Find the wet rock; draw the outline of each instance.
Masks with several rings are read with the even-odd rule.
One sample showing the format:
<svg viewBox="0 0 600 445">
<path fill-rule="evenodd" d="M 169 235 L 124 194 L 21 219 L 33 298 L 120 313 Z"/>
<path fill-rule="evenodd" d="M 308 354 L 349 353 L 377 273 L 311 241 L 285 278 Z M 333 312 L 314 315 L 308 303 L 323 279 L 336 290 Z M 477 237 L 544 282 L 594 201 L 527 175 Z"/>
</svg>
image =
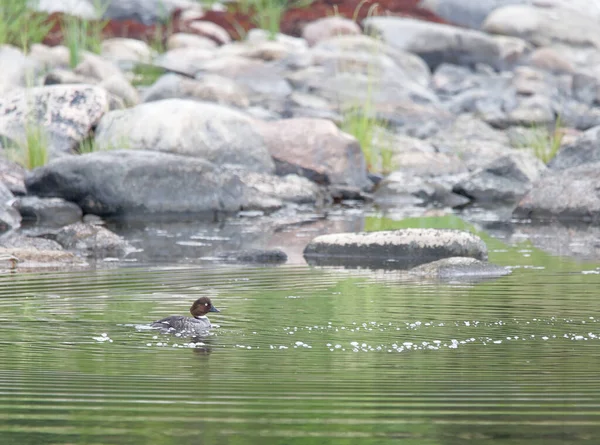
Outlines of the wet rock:
<svg viewBox="0 0 600 445">
<path fill-rule="evenodd" d="M 600 49 L 600 31 L 595 20 L 585 14 L 566 8 L 545 8 L 526 5 L 512 5 L 496 9 L 486 19 L 482 26 L 483 30 L 490 33 L 512 36 L 522 38 L 537 46 L 546 46 L 558 43 L 580 47 L 591 46 Z"/>
<path fill-rule="evenodd" d="M 64 248 L 77 253 L 86 257 L 101 258 L 112 257 L 121 258 L 125 256 L 133 250 L 127 241 L 102 226 L 80 222 L 78 222 L 62 228 L 54 233 L 45 236 L 57 242 Z"/>
<path fill-rule="evenodd" d="M 406 229 L 402 230 L 374 232 L 344 233 L 322 235 L 312 240 L 305 249 L 304 254 L 305 258 L 309 264 L 324 265 L 341 265 L 353 267 L 400 269 L 405 269 L 440 259 L 459 256 L 476 258 L 483 261 L 487 259 L 487 248 L 480 238 L 470 233 L 456 230 L 424 229 Z"/>
<path fill-rule="evenodd" d="M 38 65 L 34 59 L 29 58 L 16 48 L 9 45 L 0 45 L 0 65 L 2 68 L 0 71 L 0 96 L 9 93 L 16 88 L 25 87 L 27 78 L 33 77 L 38 70 Z"/>
<path fill-rule="evenodd" d="M 302 36 L 307 42 L 309 46 L 313 46 L 319 42 L 334 37 L 345 35 L 358 35 L 362 34 L 360 27 L 353 21 L 344 17 L 336 16 L 331 16 L 319 19 L 309 23 L 305 26 L 302 32 Z"/>
<path fill-rule="evenodd" d="M 10 191 L 13 195 L 24 195 L 26 192 L 24 181 L 26 171 L 24 167 L 17 163 L 0 156 L 0 183 L 3 183 Z M 0 140 L 0 148 L 2 144 Z"/>
<path fill-rule="evenodd" d="M 43 167 L 33 170 L 26 179 L 27 193 L 43 197 L 59 197 L 78 204 L 84 212 L 104 216 L 135 217 L 139 215 L 180 214 L 200 214 L 218 211 L 233 212 L 243 207 L 244 186 L 238 177 L 202 159 L 148 151 L 126 150 L 112 150 L 84 155 L 60 158 Z"/>
<path fill-rule="evenodd" d="M 467 28 L 479 29 L 488 15 L 497 8 L 512 4 L 523 4 L 525 0 L 420 0 L 419 7 L 429 11 L 449 22 Z"/>
<path fill-rule="evenodd" d="M 153 101 L 173 98 L 192 99 L 210 102 L 215 102 L 219 104 L 245 108 L 249 106 L 249 101 L 244 89 L 233 80 L 217 75 L 211 74 L 205 75 L 196 80 L 173 74 L 166 74 L 157 80 L 144 94 L 144 102 L 149 102 Z"/>
<path fill-rule="evenodd" d="M 101 48 L 101 56 L 104 58 L 117 63 L 121 61 L 130 61 L 146 63 L 150 63 L 152 59 L 154 52 L 150 46 L 146 42 L 137 39 L 123 38 L 111 38 L 102 41 Z"/>
<path fill-rule="evenodd" d="M 19 228 L 21 221 L 21 217 L 19 213 L 12 205 L 14 198 L 14 196 L 1 180 L 0 182 L 0 233 L 5 232 L 9 230 Z"/>
<path fill-rule="evenodd" d="M 208 50 L 212 50 L 217 47 L 217 43 L 213 40 L 209 38 L 193 34 L 183 33 L 174 33 L 167 39 L 166 46 L 168 50 L 171 50 L 179 48 L 194 48 Z"/>
<path fill-rule="evenodd" d="M 262 135 L 276 164 L 277 174 L 283 175 L 293 173 L 305 176 L 318 183 L 327 184 L 343 184 L 363 188 L 370 185 L 367 175 L 365 160 L 359 144 L 353 137 L 341 131 L 330 121 L 318 119 L 297 118 L 265 123 L 257 123 L 256 128 Z"/>
<path fill-rule="evenodd" d="M 496 159 L 481 169 L 474 172 L 467 178 L 457 183 L 453 188 L 454 192 L 468 197 L 476 201 L 485 203 L 516 202 L 530 190 L 533 184 L 547 168 L 538 158 L 528 152 L 515 150 Z"/>
<path fill-rule="evenodd" d="M 409 270 L 409 274 L 421 277 L 433 279 L 448 280 L 476 280 L 490 278 L 494 278 L 508 275 L 512 272 L 509 268 L 495 265 L 490 263 L 473 258 L 463 257 L 452 257 L 435 261 L 415 267 Z"/>
<path fill-rule="evenodd" d="M 272 264 L 282 264 L 286 262 L 288 258 L 286 253 L 278 249 L 265 250 L 254 249 L 250 250 L 227 252 L 217 255 L 219 259 L 226 262 L 243 263 Z"/>
<path fill-rule="evenodd" d="M 414 53 L 423 58 L 433 70 L 442 63 L 450 63 L 458 65 L 472 66 L 478 63 L 486 64 L 498 69 L 504 68 L 500 58 L 501 52 L 498 44 L 493 38 L 482 32 L 458 28 L 447 25 L 428 23 L 412 19 L 395 17 L 372 17 L 364 20 L 363 24 L 367 30 L 367 33 L 374 32 L 382 35 L 384 41 L 399 49 Z"/>
<path fill-rule="evenodd" d="M 558 153 L 550 162 L 548 166 L 553 170 L 562 170 L 582 165 L 600 162 L 600 126 L 588 130 L 579 137 L 573 142 L 562 147 Z"/>
<path fill-rule="evenodd" d="M 14 206 L 19 212 L 24 222 L 34 223 L 38 225 L 57 227 L 63 226 L 81 221 L 82 215 L 82 210 L 75 204 L 60 198 L 41 198 L 34 196 L 26 196 L 18 198 L 15 202 Z"/>
<path fill-rule="evenodd" d="M 265 143 L 254 121 L 243 113 L 217 104 L 179 99 L 169 99 L 160 101 L 145 103 L 130 109 L 114 111 L 106 114 L 100 121 L 96 130 L 96 143 L 101 148 L 122 146 L 124 139 L 128 148 L 139 150 L 149 150 L 203 158 L 216 164 L 232 164 L 241 165 L 248 170 L 268 173 L 274 171 L 274 165 Z"/>
<path fill-rule="evenodd" d="M 89 132 L 109 109 L 111 103 L 107 92 L 102 88 L 89 85 L 51 85 L 53 86 L 37 87 L 26 90 L 17 90 L 0 97 L 0 133 L 18 141 L 25 141 L 26 131 L 26 121 L 33 122 L 33 125 L 41 125 L 47 133 L 49 141 L 48 146 L 51 156 L 72 152 L 81 141 L 88 136 Z"/>
<path fill-rule="evenodd" d="M 519 203 L 512 215 L 517 218 L 539 220 L 557 220 L 588 222 L 596 224 L 600 223 L 600 196 L 597 192 L 600 188 L 600 162 L 596 162 L 556 171 L 551 170 L 536 183 L 531 190 Z"/>
</svg>

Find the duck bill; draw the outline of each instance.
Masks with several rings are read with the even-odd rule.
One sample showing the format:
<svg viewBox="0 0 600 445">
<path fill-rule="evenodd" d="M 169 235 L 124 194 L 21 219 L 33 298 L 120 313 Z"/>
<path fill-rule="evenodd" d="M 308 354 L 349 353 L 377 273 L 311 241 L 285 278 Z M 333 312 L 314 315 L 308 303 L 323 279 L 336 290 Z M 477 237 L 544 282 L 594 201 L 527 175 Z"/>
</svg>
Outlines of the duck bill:
<svg viewBox="0 0 600 445">
<path fill-rule="evenodd" d="M 212 305 L 211 306 L 209 310 L 209 312 L 220 312 L 220 310 L 219 310 Z"/>
</svg>

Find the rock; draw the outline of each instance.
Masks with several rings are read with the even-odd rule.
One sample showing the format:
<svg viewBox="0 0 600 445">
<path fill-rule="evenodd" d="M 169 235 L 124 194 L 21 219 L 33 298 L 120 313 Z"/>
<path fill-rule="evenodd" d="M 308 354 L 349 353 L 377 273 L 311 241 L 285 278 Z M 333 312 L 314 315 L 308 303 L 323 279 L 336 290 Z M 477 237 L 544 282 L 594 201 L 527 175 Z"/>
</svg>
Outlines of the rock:
<svg viewBox="0 0 600 445">
<path fill-rule="evenodd" d="M 598 223 L 600 222 L 600 196 L 597 192 L 600 188 L 600 161 L 562 170 L 550 171 L 538 181 L 534 185 L 527 195 L 521 200 L 512 215 L 517 218 L 537 220 L 559 220 Z"/>
<path fill-rule="evenodd" d="M 280 33 L 277 33 L 273 36 L 269 31 L 257 28 L 250 29 L 246 36 L 246 43 L 252 44 L 256 44 L 268 42 L 274 42 L 285 46 L 290 53 L 304 52 L 307 48 L 307 42 L 303 39 Z M 225 50 L 225 47 L 221 48 Z"/>
<path fill-rule="evenodd" d="M 19 228 L 21 221 L 21 217 L 16 209 L 12 205 L 14 198 L 14 196 L 1 180 L 0 183 L 0 234 L 9 230 Z"/>
<path fill-rule="evenodd" d="M 491 203 L 508 202 L 516 202 L 528 192 L 546 168 L 543 162 L 528 152 L 515 150 L 496 159 L 486 166 L 474 172 L 467 178 L 459 182 L 454 186 L 453 191 L 479 202 Z"/>
<path fill-rule="evenodd" d="M 434 205 L 448 207 L 456 207 L 464 205 L 468 203 L 469 199 L 452 192 L 451 185 L 444 183 L 433 178 L 428 179 L 402 171 L 395 171 L 382 180 L 374 194 L 374 201 L 379 207 L 388 208 L 399 208 L 407 206 L 415 206 Z"/>
<path fill-rule="evenodd" d="M 494 278 L 508 275 L 512 272 L 509 268 L 495 265 L 490 263 L 473 258 L 463 257 L 452 257 L 435 261 L 418 266 L 409 270 L 409 274 L 426 278 L 446 280 L 476 280 L 488 278 Z"/>
<path fill-rule="evenodd" d="M 68 225 L 82 220 L 82 210 L 75 204 L 60 198 L 41 198 L 34 196 L 25 196 L 17 199 L 14 206 L 20 213 L 23 221 L 45 226 L 58 227 Z"/>
<path fill-rule="evenodd" d="M 59 68 L 69 68 L 69 61 L 70 57 L 68 48 L 62 45 L 52 47 L 41 44 L 32 44 L 27 57 L 36 61 L 41 65 L 43 70 L 46 71 Z"/>
<path fill-rule="evenodd" d="M 24 167 L 17 163 L 0 156 L 0 183 L 4 184 L 13 195 L 23 195 L 26 193 L 24 181 L 26 171 Z"/>
<path fill-rule="evenodd" d="M 282 264 L 286 262 L 288 258 L 286 253 L 279 249 L 265 250 L 256 249 L 254 250 L 249 250 L 230 252 L 226 252 L 218 255 L 219 259 L 226 262 L 245 263 L 272 264 Z"/>
<path fill-rule="evenodd" d="M 87 77 L 76 74 L 72 71 L 68 69 L 62 69 L 58 68 L 52 70 L 45 75 L 43 85 L 46 86 L 64 84 L 93 84 L 98 83 L 96 79 L 87 78 Z"/>
<path fill-rule="evenodd" d="M 600 126 L 589 129 L 572 143 L 566 144 L 548 164 L 549 168 L 553 170 L 562 170 L 593 163 L 600 162 Z"/>
<path fill-rule="evenodd" d="M 60 250 L 41 250 L 30 248 L 13 247 L 9 248 L 4 248 L 0 247 L 0 257 L 14 258 L 14 260 L 6 263 L 4 267 L 0 266 L 1 269 L 13 271 L 18 271 L 46 269 L 67 269 L 87 267 L 88 263 L 73 254 L 73 253 Z"/>
<path fill-rule="evenodd" d="M 172 50 L 180 48 L 194 48 L 206 50 L 212 50 L 217 48 L 217 43 L 213 40 L 207 37 L 199 36 L 194 34 L 180 33 L 175 33 L 168 37 L 166 44 L 167 50 Z"/>
<path fill-rule="evenodd" d="M 29 58 L 16 48 L 9 45 L 0 45 L 0 65 L 2 68 L 0 71 L 0 101 L 5 94 L 10 94 L 16 88 L 25 87 L 27 84 L 27 78 L 33 79 L 39 68 L 34 59 Z"/>
<path fill-rule="evenodd" d="M 119 147 L 125 137 L 129 149 L 147 150 L 178 154 L 203 158 L 219 165 L 228 164 L 241 165 L 248 170 L 267 173 L 274 171 L 274 165 L 256 122 L 243 113 L 217 104 L 179 99 L 170 99 L 160 101 L 145 103 L 130 109 L 114 111 L 106 114 L 100 121 L 96 130 L 96 142 L 99 148 Z"/>
<path fill-rule="evenodd" d="M 7 136 L 18 141 L 24 141 L 26 136 L 26 120 L 31 119 L 34 125 L 40 125 L 48 134 L 48 147 L 51 156 L 72 152 L 79 143 L 88 136 L 91 129 L 96 126 L 100 119 L 110 108 L 110 101 L 108 93 L 102 88 L 89 85 L 54 85 L 50 86 L 37 87 L 26 90 L 17 90 L 0 97 L 0 134 Z"/>
<path fill-rule="evenodd" d="M 307 42 L 309 46 L 313 46 L 321 41 L 329 39 L 329 38 L 344 35 L 358 35 L 362 34 L 360 27 L 353 21 L 344 17 L 338 16 L 332 16 L 321 18 L 309 23 L 303 28 L 302 36 Z"/>
<path fill-rule="evenodd" d="M 392 160 L 392 165 L 397 166 L 397 170 L 407 173 L 414 176 L 431 177 L 460 174 L 468 171 L 466 164 L 460 159 L 459 155 L 452 153 L 422 153 L 414 151 L 405 151 L 393 155 Z"/>
<path fill-rule="evenodd" d="M 196 20 L 189 24 L 189 32 L 201 36 L 209 38 L 214 41 L 218 44 L 223 45 L 227 44 L 231 42 L 231 38 L 227 31 L 222 27 L 212 22 L 208 21 Z"/>
<path fill-rule="evenodd" d="M 309 264 L 324 265 L 341 265 L 351 267 L 379 268 L 390 269 L 405 269 L 440 259 L 459 256 L 470 257 L 483 261 L 487 260 L 487 248 L 484 242 L 477 236 L 464 231 L 444 229 L 405 229 L 392 231 L 348 233 L 329 234 L 316 237 L 307 246 L 304 251 L 305 258 Z"/>
<path fill-rule="evenodd" d="M 100 258 L 113 257 L 120 258 L 124 257 L 133 250 L 127 241 L 102 226 L 80 222 L 78 222 L 62 228 L 54 233 L 45 236 L 56 241 L 64 248 L 87 257 Z"/>
<path fill-rule="evenodd" d="M 537 49 L 531 53 L 529 63 L 532 66 L 556 74 L 572 74 L 575 72 L 575 68 L 572 63 L 559 52 L 551 47 L 543 47 Z"/>
<path fill-rule="evenodd" d="M 173 74 L 166 74 L 160 78 L 149 88 L 145 91 L 144 98 L 144 102 L 149 102 L 153 101 L 173 98 L 192 99 L 210 102 L 215 102 L 219 104 L 245 108 L 249 106 L 249 100 L 243 88 L 234 81 L 219 75 L 209 74 L 202 76 L 197 80 Z"/>
<path fill-rule="evenodd" d="M 74 73 L 85 78 L 94 79 L 99 82 L 110 78 L 114 76 L 123 76 L 123 74 L 116 64 L 97 55 L 92 53 L 86 52 L 83 57 L 83 60 L 74 68 Z"/>
<path fill-rule="evenodd" d="M 30 5 L 27 5 L 38 11 L 43 11 L 49 14 L 56 13 L 65 13 L 88 20 L 95 20 L 99 19 L 95 6 L 92 0 L 38 0 Z"/>
<path fill-rule="evenodd" d="M 113 62 L 130 61 L 145 63 L 151 63 L 154 52 L 154 50 L 145 42 L 141 40 L 128 38 L 111 38 L 102 41 L 101 48 L 101 56 Z"/>
<path fill-rule="evenodd" d="M 498 43 L 491 37 L 479 31 L 467 30 L 446 25 L 430 23 L 406 18 L 381 16 L 366 18 L 363 23 L 367 33 L 375 32 L 381 34 L 385 42 L 399 49 L 417 54 L 425 60 L 432 70 L 442 63 L 449 63 L 466 66 L 473 66 L 479 63 L 487 64 L 497 69 L 505 68 L 500 58 L 501 52 Z"/>
<path fill-rule="evenodd" d="M 31 171 L 26 180 L 28 193 L 43 197 L 59 197 L 75 203 L 81 207 L 84 212 L 102 216 L 133 217 L 140 215 L 196 214 L 237 211 L 243 207 L 245 188 L 238 177 L 202 159 L 156 152 L 132 150 L 111 150 L 76 156 L 59 158 L 45 166 Z"/>
<path fill-rule="evenodd" d="M 330 121 L 319 119 L 298 118 L 265 123 L 257 121 L 256 128 L 264 138 L 270 153 L 275 161 L 277 174 L 281 175 L 295 173 L 322 184 L 343 184 L 361 188 L 369 187 L 370 183 L 367 177 L 366 163 L 359 144 L 353 137 L 341 131 Z"/>
<path fill-rule="evenodd" d="M 318 186 L 306 178 L 296 175 L 278 176 L 254 172 L 238 171 L 237 174 L 240 178 L 242 182 L 247 188 L 246 200 L 250 203 L 245 205 L 245 209 L 250 208 L 281 207 L 283 202 L 288 202 L 302 204 L 315 204 L 323 200 L 322 193 Z M 262 201 L 265 197 L 274 204 L 268 205 L 256 205 L 252 203 L 268 201 Z"/>
<path fill-rule="evenodd" d="M 123 21 L 130 20 L 148 25 L 160 22 L 166 21 L 177 8 L 192 8 L 198 5 L 192 0 L 122 0 L 118 1 L 112 1 L 108 3 L 104 16 L 111 19 Z M 46 0 L 50 2 L 55 0 Z"/>
<path fill-rule="evenodd" d="M 590 47 L 600 48 L 600 32 L 596 20 L 586 15 L 567 8 L 545 8 L 526 5 L 510 5 L 495 10 L 488 16 L 482 26 L 483 30 L 490 33 L 512 36 L 522 38 L 537 46 L 547 46 L 558 43 L 579 47 Z"/>
<path fill-rule="evenodd" d="M 195 47 L 179 47 L 168 51 L 158 56 L 155 60 L 155 65 L 177 72 L 186 74 L 191 78 L 199 71 L 209 62 L 215 58 L 214 50 Z"/>
<path fill-rule="evenodd" d="M 0 248 L 13 249 L 13 248 L 24 249 L 29 251 L 33 250 L 51 252 L 49 251 L 59 252 L 63 252 L 63 248 L 60 244 L 53 240 L 37 237 L 29 237 L 17 232 L 11 232 L 13 233 L 6 234 L 0 237 Z"/>
<path fill-rule="evenodd" d="M 126 107 L 131 107 L 137 105 L 140 101 L 139 95 L 136 89 L 121 75 L 115 75 L 104 80 L 98 84 L 115 97 L 121 98 Z"/>
<path fill-rule="evenodd" d="M 555 113 L 553 103 L 548 97 L 538 94 L 530 97 L 526 97 L 519 101 L 517 107 L 509 112 L 507 115 L 506 125 L 535 126 L 546 125 L 554 123 L 557 117 Z"/>
<path fill-rule="evenodd" d="M 419 7 L 432 12 L 446 21 L 458 26 L 475 29 L 479 29 L 488 15 L 497 8 L 512 4 L 521 4 L 525 0 L 420 0 Z"/>
</svg>

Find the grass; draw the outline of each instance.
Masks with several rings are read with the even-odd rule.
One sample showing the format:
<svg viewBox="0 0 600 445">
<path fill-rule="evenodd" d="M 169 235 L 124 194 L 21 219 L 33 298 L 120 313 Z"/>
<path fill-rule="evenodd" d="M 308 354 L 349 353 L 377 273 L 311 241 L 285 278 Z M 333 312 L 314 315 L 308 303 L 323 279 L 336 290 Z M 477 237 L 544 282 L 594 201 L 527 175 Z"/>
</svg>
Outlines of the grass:
<svg viewBox="0 0 600 445">
<path fill-rule="evenodd" d="M 71 68 L 75 68 L 81 61 L 81 55 L 83 51 L 88 51 L 99 54 L 102 48 L 102 33 L 109 20 L 87 20 L 73 16 L 66 16 L 62 25 L 63 38 L 64 42 L 69 51 L 69 63 Z M 100 2 L 97 0 L 94 3 L 97 17 L 101 17 L 105 12 L 107 7 L 102 7 Z"/>
<path fill-rule="evenodd" d="M 46 130 L 41 124 L 27 124 L 25 128 L 25 140 L 17 144 L 8 145 L 4 150 L 8 158 L 29 170 L 46 165 L 49 157 L 48 146 L 49 138 Z"/>
<path fill-rule="evenodd" d="M 528 128 L 522 139 L 517 145 L 520 148 L 530 149 L 534 154 L 537 157 L 546 164 L 552 159 L 553 159 L 560 149 L 564 134 L 562 128 L 562 123 L 559 115 L 552 130 L 544 126 L 533 126 Z"/>
<path fill-rule="evenodd" d="M 24 0 L 2 0 L 0 8 L 0 45 L 7 44 L 19 47 L 24 51 L 28 50 L 33 43 L 41 43 L 52 27 L 53 23 L 48 20 L 48 15 L 44 13 L 34 11 L 28 6 L 28 2 Z"/>
<path fill-rule="evenodd" d="M 275 39 L 280 30 L 281 19 L 286 10 L 293 8 L 300 8 L 309 6 L 313 0 L 298 0 L 294 1 L 282 0 L 242 0 L 239 4 L 240 13 L 250 14 L 255 25 L 262 29 L 267 31 L 271 40 Z"/>
</svg>

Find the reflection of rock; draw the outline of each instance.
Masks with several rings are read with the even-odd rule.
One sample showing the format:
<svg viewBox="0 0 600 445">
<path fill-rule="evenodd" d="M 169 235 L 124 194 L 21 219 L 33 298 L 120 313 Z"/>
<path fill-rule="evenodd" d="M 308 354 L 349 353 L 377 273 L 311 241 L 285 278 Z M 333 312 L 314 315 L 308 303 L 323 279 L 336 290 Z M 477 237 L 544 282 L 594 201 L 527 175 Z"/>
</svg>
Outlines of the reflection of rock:
<svg viewBox="0 0 600 445">
<path fill-rule="evenodd" d="M 492 278 L 507 275 L 511 273 L 510 269 L 485 262 L 473 258 L 459 257 L 453 257 L 435 261 L 418 266 L 408 271 L 412 275 L 428 278 L 446 280 L 455 279 L 462 280 Z"/>
<path fill-rule="evenodd" d="M 405 229 L 393 231 L 347 233 L 332 234 L 320 236 L 312 240 L 307 246 L 304 252 L 305 259 L 311 264 L 320 265 L 337 265 L 353 267 L 392 269 L 405 269 L 429 262 L 445 258 L 458 256 L 475 258 L 481 260 L 487 260 L 487 248 L 484 242 L 477 236 L 467 232 L 456 230 L 426 229 Z"/>
<path fill-rule="evenodd" d="M 82 210 L 75 204 L 60 198 L 41 198 L 34 196 L 25 196 L 17 199 L 15 203 L 15 207 L 20 213 L 24 221 L 41 225 L 58 227 L 80 221 L 82 217 Z"/>
<path fill-rule="evenodd" d="M 281 264 L 287 262 L 287 257 L 286 253 L 279 249 L 267 250 L 261 250 L 258 249 L 254 250 L 248 250 L 232 252 L 226 252 L 219 255 L 220 259 L 227 262 L 244 263 L 273 264 Z"/>
</svg>

